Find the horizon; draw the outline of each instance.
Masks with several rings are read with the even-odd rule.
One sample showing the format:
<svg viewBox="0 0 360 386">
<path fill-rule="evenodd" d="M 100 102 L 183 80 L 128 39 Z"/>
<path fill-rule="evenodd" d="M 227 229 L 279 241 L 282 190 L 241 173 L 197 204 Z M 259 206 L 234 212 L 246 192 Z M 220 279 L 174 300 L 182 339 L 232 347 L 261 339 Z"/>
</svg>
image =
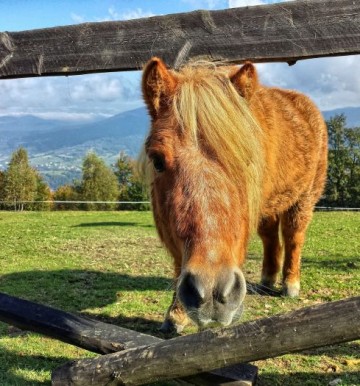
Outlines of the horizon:
<svg viewBox="0 0 360 386">
<path fill-rule="evenodd" d="M 120 115 L 124 113 L 130 112 L 138 110 L 145 110 L 147 113 L 147 109 L 145 105 L 137 107 L 110 115 L 102 114 L 104 115 L 92 116 L 84 115 L 82 119 L 78 119 L 74 120 L 65 115 L 63 118 L 60 113 L 57 117 L 49 116 L 45 113 L 18 112 L 12 113 L 0 113 L 0 118 L 9 117 L 13 118 L 24 117 L 34 117 L 45 121 L 52 120 L 62 122 L 77 122 L 81 124 L 91 123 L 95 121 L 99 121 L 114 117 Z M 349 106 L 339 107 L 331 109 L 325 110 L 320 109 L 321 113 L 330 113 L 336 110 L 343 110 L 360 109 L 360 101 L 358 106 Z M 359 117 L 360 120 L 360 114 Z"/>
</svg>

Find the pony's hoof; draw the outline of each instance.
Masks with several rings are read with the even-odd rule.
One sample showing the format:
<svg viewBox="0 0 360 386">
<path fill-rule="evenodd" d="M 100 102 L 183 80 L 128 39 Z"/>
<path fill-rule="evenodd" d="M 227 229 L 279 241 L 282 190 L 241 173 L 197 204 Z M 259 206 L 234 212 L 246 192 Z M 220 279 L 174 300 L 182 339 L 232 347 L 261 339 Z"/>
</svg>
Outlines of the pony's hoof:
<svg viewBox="0 0 360 386">
<path fill-rule="evenodd" d="M 166 319 L 162 324 L 159 330 L 161 332 L 168 335 L 174 334 L 178 334 L 182 332 L 184 328 L 184 326 L 177 324 L 172 321 L 168 319 Z"/>
<path fill-rule="evenodd" d="M 288 297 L 295 298 L 293 297 L 298 297 L 300 292 L 300 284 L 299 282 L 295 282 L 293 283 L 284 283 L 283 286 L 282 295 Z"/>
</svg>

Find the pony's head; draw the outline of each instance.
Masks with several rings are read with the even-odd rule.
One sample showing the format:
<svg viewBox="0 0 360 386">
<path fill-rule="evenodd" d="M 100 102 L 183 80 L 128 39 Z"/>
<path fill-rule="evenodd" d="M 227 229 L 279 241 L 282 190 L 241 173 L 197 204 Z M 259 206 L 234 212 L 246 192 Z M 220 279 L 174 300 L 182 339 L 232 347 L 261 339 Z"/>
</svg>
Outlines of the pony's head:
<svg viewBox="0 0 360 386">
<path fill-rule="evenodd" d="M 262 150 L 260 129 L 250 113 L 246 99 L 250 99 L 257 86 L 256 71 L 250 63 L 239 69 L 218 68 L 208 65 L 189 65 L 178 71 L 169 71 L 160 59 L 154 57 L 145 67 L 143 77 L 143 93 L 152 121 L 150 132 L 145 144 L 146 155 L 151 168 L 151 197 L 155 222 L 161 239 L 174 258 L 177 281 L 177 296 L 191 319 L 199 325 L 205 326 L 213 323 L 227 325 L 240 316 L 246 289 L 245 279 L 241 270 L 250 231 L 256 224 L 260 202 L 260 190 L 262 174 Z"/>
</svg>

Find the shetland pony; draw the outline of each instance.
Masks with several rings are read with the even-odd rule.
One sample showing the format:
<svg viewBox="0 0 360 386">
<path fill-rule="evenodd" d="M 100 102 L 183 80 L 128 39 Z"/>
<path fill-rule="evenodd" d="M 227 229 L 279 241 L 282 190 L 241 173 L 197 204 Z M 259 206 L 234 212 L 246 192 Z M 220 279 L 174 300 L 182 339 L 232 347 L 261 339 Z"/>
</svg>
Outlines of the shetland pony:
<svg viewBox="0 0 360 386">
<path fill-rule="evenodd" d="M 249 236 L 256 229 L 263 242 L 264 252 L 261 280 L 262 285 L 273 287 L 282 268 L 283 295 L 294 297 L 300 293 L 300 255 L 307 227 L 311 219 L 314 206 L 323 191 L 327 165 L 327 131 L 321 113 L 308 98 L 298 92 L 266 87 L 259 84 L 255 68 L 249 61 L 241 67 L 217 67 L 195 63 L 186 65 L 178 71 L 169 70 L 159 58 L 152 58 L 144 68 L 142 84 L 143 95 L 151 118 L 151 128 L 145 144 L 146 157 L 151 168 L 151 197 L 154 219 L 160 238 L 174 259 L 176 289 L 173 302 L 168 310 L 163 327 L 164 332 L 175 327 L 179 332 L 190 319 L 200 326 L 229 325 L 241 315 L 246 288 L 242 267 L 246 254 Z"/>
</svg>

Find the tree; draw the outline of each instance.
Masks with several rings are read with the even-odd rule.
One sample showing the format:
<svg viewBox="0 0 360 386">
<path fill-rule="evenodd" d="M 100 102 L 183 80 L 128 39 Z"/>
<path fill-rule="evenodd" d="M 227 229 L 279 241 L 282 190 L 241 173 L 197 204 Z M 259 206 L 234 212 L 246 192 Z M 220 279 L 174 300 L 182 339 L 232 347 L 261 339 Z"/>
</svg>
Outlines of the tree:
<svg viewBox="0 0 360 386">
<path fill-rule="evenodd" d="M 49 201 L 52 201 L 52 196 L 51 191 L 49 187 L 46 183 L 41 175 L 36 171 L 35 170 L 36 182 L 36 192 L 34 200 L 35 202 L 32 207 L 35 210 L 50 210 L 52 207 L 52 203 Z"/>
<path fill-rule="evenodd" d="M 360 127 L 356 127 L 351 129 L 346 129 L 346 135 L 348 144 L 349 154 L 348 164 L 349 170 L 349 180 L 348 178 L 350 202 L 348 206 L 360 207 Z"/>
<path fill-rule="evenodd" d="M 118 199 L 119 191 L 117 178 L 112 170 L 107 166 L 103 160 L 98 157 L 95 153 L 91 152 L 86 155 L 83 162 L 82 170 L 81 195 L 83 201 L 115 201 Z M 114 204 L 102 204 L 90 203 L 85 205 L 85 209 L 90 210 L 99 210 L 114 209 L 116 205 Z"/>
<path fill-rule="evenodd" d="M 55 191 L 53 197 L 54 201 L 78 201 L 80 197 L 78 191 L 77 191 L 75 186 L 69 185 L 62 185 Z M 55 209 L 58 210 L 75 210 L 79 209 L 79 205 L 70 203 L 63 202 L 61 203 L 56 203 L 55 205 Z"/>
<path fill-rule="evenodd" d="M 342 114 L 331 118 L 327 123 L 329 138 L 329 156 L 328 179 L 326 189 L 326 203 L 331 206 L 351 207 L 360 206 L 360 128 L 346 128 L 346 117 Z"/>
<path fill-rule="evenodd" d="M 5 172 L 1 170 L 0 171 L 0 209 L 4 209 L 5 208 L 5 204 L 3 203 L 5 196 Z"/>
<path fill-rule="evenodd" d="M 131 201 L 136 202 L 149 200 L 148 189 L 147 185 L 137 167 L 137 163 L 123 152 L 121 152 L 115 166 L 115 173 L 118 179 L 120 189 L 119 200 L 122 201 Z M 121 204 L 120 208 L 130 210 L 149 210 L 149 204 Z"/>
<path fill-rule="evenodd" d="M 7 171 L 5 173 L 4 196 L 4 200 L 12 204 L 10 204 L 16 210 L 23 210 L 24 208 L 25 201 L 32 201 L 35 199 L 37 187 L 37 180 L 35 170 L 30 166 L 27 151 L 21 147 L 13 152 Z"/>
<path fill-rule="evenodd" d="M 134 166 L 134 162 L 125 152 L 121 151 L 119 157 L 116 162 L 115 167 L 115 175 L 117 176 L 120 188 L 120 192 L 123 188 L 126 188 L 128 184 L 129 184 L 133 174 Z"/>
</svg>

